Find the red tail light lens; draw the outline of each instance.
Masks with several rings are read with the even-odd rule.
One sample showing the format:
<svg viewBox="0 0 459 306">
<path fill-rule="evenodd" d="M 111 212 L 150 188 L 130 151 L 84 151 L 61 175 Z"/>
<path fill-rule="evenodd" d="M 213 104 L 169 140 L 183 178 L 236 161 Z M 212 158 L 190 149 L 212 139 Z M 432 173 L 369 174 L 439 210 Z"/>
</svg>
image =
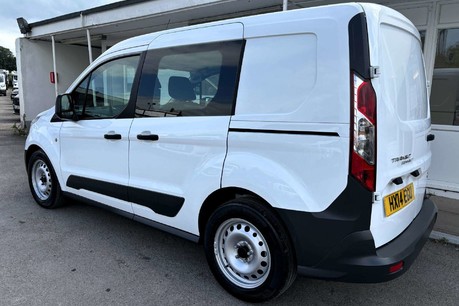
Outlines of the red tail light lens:
<svg viewBox="0 0 459 306">
<path fill-rule="evenodd" d="M 401 261 L 397 263 L 396 264 L 389 267 L 389 272 L 390 274 L 393 273 L 397 272 L 403 269 L 404 263 L 405 262 Z"/>
<path fill-rule="evenodd" d="M 375 191 L 376 181 L 376 95 L 370 81 L 364 80 L 359 77 L 355 74 L 352 74 L 353 84 L 353 91 L 352 95 L 353 105 L 353 132 L 350 168 L 352 175 L 356 178 L 370 191 Z"/>
</svg>

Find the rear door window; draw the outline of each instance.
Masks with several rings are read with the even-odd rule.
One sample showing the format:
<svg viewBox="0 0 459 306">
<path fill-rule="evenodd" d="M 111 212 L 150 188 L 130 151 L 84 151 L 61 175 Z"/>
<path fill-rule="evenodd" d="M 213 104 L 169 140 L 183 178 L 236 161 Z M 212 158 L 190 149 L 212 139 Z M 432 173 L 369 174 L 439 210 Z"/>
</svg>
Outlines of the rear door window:
<svg viewBox="0 0 459 306">
<path fill-rule="evenodd" d="M 393 99 L 389 99 L 393 106 L 397 111 L 399 118 L 403 121 L 417 120 L 427 118 L 428 114 L 426 83 L 421 44 L 419 40 L 412 34 L 399 28 L 386 24 L 381 24 L 382 47 L 386 50 L 382 54 L 382 64 L 384 76 L 383 80 L 386 84 L 385 89 L 391 92 L 386 93 Z"/>
</svg>

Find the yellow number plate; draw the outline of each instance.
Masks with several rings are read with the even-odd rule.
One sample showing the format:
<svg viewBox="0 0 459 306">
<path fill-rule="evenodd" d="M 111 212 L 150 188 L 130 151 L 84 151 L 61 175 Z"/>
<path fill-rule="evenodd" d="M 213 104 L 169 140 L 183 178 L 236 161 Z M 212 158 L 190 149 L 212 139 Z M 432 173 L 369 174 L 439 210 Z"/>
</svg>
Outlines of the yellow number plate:
<svg viewBox="0 0 459 306">
<path fill-rule="evenodd" d="M 384 204 L 385 212 L 386 216 L 389 216 L 400 210 L 410 204 L 415 198 L 414 187 L 413 183 L 412 183 L 402 189 L 395 192 L 385 197 L 384 198 Z"/>
</svg>

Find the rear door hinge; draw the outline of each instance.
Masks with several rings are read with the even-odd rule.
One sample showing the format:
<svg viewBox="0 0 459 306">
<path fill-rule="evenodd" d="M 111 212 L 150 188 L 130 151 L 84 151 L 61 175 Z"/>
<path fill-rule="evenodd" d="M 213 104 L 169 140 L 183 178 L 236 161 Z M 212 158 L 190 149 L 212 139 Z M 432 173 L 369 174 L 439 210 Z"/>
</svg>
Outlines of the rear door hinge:
<svg viewBox="0 0 459 306">
<path fill-rule="evenodd" d="M 378 78 L 380 74 L 380 67 L 378 66 L 370 66 L 370 76 L 373 80 L 373 78 Z"/>
</svg>

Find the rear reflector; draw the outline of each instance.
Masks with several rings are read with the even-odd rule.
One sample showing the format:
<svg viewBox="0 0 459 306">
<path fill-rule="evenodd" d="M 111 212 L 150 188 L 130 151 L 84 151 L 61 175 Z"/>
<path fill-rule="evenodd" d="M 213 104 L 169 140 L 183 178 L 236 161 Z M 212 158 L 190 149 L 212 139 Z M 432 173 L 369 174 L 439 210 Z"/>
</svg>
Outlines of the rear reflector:
<svg viewBox="0 0 459 306">
<path fill-rule="evenodd" d="M 370 191 L 375 191 L 376 181 L 376 95 L 370 81 L 362 79 L 354 73 L 352 74 L 353 88 L 352 98 L 353 108 L 353 115 L 352 117 L 353 133 L 350 168 L 352 175 L 356 178 Z"/>
<path fill-rule="evenodd" d="M 404 262 L 402 261 L 401 261 L 396 264 L 389 267 L 389 273 L 391 274 L 399 271 L 403 269 Z"/>
</svg>

